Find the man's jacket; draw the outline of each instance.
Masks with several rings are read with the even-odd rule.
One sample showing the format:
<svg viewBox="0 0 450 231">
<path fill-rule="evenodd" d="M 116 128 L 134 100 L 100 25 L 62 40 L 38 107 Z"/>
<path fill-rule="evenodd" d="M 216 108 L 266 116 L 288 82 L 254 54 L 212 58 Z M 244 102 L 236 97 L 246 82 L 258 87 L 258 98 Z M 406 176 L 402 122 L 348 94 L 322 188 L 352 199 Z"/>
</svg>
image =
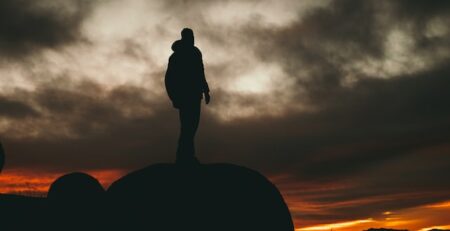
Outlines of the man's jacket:
<svg viewBox="0 0 450 231">
<path fill-rule="evenodd" d="M 174 53 L 170 56 L 167 70 L 165 76 L 165 86 L 170 99 L 174 102 L 174 106 L 185 101 L 200 100 L 203 94 L 209 92 L 209 88 L 205 77 L 201 51 L 196 47 L 185 43 L 181 40 L 174 42 L 172 46 Z"/>
</svg>

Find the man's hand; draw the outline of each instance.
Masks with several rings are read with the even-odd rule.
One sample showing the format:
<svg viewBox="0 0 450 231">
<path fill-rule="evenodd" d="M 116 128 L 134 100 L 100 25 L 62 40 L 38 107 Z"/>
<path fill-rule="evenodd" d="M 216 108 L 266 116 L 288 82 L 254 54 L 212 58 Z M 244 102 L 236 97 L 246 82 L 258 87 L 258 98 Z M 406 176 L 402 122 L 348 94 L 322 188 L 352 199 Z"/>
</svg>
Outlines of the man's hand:
<svg viewBox="0 0 450 231">
<path fill-rule="evenodd" d="M 172 104 L 174 108 L 179 109 L 179 103 L 175 101 L 172 101 Z"/>
<path fill-rule="evenodd" d="M 206 92 L 205 95 L 205 100 L 206 104 L 209 104 L 210 100 L 210 97 L 209 92 Z"/>
</svg>

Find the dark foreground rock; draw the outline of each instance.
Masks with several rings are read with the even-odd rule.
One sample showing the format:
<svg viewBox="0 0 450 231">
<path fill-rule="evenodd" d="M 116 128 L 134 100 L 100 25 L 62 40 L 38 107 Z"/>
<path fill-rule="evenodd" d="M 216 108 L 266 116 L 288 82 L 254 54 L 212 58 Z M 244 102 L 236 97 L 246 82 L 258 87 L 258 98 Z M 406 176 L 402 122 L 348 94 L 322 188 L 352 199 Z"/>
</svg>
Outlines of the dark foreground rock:
<svg viewBox="0 0 450 231">
<path fill-rule="evenodd" d="M 108 190 L 112 225 L 116 228 L 124 230 L 242 230 L 249 231 L 253 230 L 290 231 L 294 230 L 291 217 L 284 200 L 275 186 L 260 174 L 247 168 L 226 164 L 199 165 L 194 167 L 186 168 L 171 164 L 157 164 L 132 173 L 115 182 Z"/>
<path fill-rule="evenodd" d="M 0 231 L 7 230 L 37 230 L 33 227 L 45 227 L 46 223 L 44 220 L 46 217 L 46 202 L 45 198 L 38 198 L 4 194 L 0 194 Z"/>
<path fill-rule="evenodd" d="M 48 214 L 47 219 L 47 229 L 56 230 L 100 230 L 104 227 L 106 202 L 105 199 L 105 191 L 97 179 L 87 174 L 76 172 L 65 175 L 57 179 L 50 187 L 47 198 Z"/>
<path fill-rule="evenodd" d="M 97 201 L 103 198 L 105 191 L 97 179 L 85 173 L 75 172 L 63 176 L 54 181 L 50 187 L 48 194 L 48 199 L 51 204 L 56 206 L 67 207 L 81 207 L 86 205 Z"/>
<path fill-rule="evenodd" d="M 168 231 L 193 230 L 197 231 L 210 230 L 219 231 L 224 230 L 231 231 L 294 231 L 293 224 L 287 207 L 277 188 L 263 176 L 256 172 L 247 168 L 226 164 L 196 165 L 188 168 L 170 164 L 158 164 L 134 172 L 115 182 L 106 192 L 95 178 L 83 173 L 73 173 L 58 178 L 51 186 L 47 198 L 34 198 L 10 195 L 0 195 L 0 230 L 117 230 L 132 231 L 137 230 L 160 231 Z"/>
</svg>

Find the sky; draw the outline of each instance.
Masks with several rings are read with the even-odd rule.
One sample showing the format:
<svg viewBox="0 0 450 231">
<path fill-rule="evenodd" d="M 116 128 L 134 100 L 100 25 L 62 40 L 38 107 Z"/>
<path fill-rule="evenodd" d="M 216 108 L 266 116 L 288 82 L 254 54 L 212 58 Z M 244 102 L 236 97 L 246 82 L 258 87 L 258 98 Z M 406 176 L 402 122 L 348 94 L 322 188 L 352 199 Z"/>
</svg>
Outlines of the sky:
<svg viewBox="0 0 450 231">
<path fill-rule="evenodd" d="M 181 28 L 188 27 L 194 29 L 196 46 L 202 51 L 206 75 L 211 91 L 211 104 L 202 106 L 201 124 L 196 137 L 197 156 L 204 163 L 223 162 L 246 166 L 263 173 L 279 188 L 290 208 L 297 231 L 320 230 L 361 230 L 371 227 L 406 228 L 412 230 L 425 230 L 432 227 L 450 228 L 450 85 L 450 1 L 430 0 L 301 0 L 164 0 L 68 0 L 64 1 L 1 0 L 0 7 L 0 138 L 6 152 L 6 162 L 0 177 L 0 192 L 33 195 L 44 195 L 52 181 L 63 174 L 75 171 L 87 172 L 98 178 L 105 186 L 127 173 L 154 163 L 174 161 L 179 126 L 177 111 L 172 107 L 164 88 L 164 75 L 173 42 L 179 39 Z"/>
</svg>

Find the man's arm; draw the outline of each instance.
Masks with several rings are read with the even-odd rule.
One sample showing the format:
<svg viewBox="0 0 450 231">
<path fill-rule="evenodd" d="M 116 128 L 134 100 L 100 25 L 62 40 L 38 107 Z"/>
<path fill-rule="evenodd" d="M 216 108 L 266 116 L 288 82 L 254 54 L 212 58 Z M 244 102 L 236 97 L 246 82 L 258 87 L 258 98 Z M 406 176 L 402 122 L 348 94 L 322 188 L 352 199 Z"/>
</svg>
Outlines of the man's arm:
<svg viewBox="0 0 450 231">
<path fill-rule="evenodd" d="M 204 71 L 204 67 L 202 58 L 202 54 L 200 50 L 198 48 L 196 49 L 199 57 L 200 63 L 200 73 L 202 92 L 203 93 L 205 94 L 205 100 L 206 104 L 208 104 L 210 100 L 210 96 L 209 94 L 210 90 L 209 89 L 208 83 L 207 83 Z"/>
<path fill-rule="evenodd" d="M 169 59 L 168 66 L 165 75 L 165 83 L 166 91 L 171 101 L 174 102 L 175 98 L 175 75 L 174 58 L 172 55 Z"/>
</svg>

